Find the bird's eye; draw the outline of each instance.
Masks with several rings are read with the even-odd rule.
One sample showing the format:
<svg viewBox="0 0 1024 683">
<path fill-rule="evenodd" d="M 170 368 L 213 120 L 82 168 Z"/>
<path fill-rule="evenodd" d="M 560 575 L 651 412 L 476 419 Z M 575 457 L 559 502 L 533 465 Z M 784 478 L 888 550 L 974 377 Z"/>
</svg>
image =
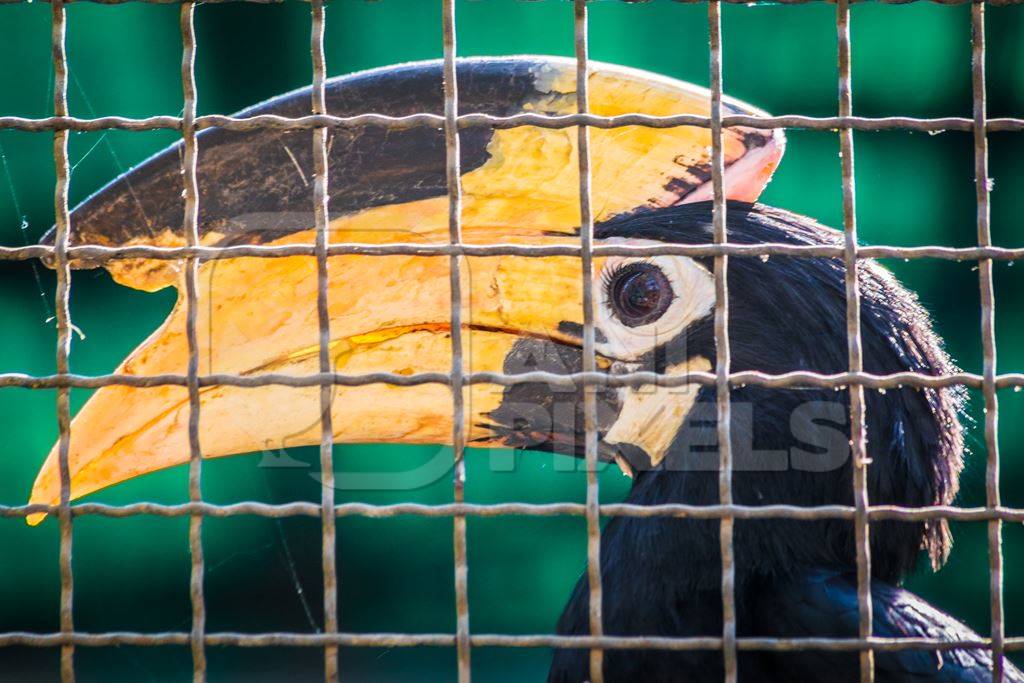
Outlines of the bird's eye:
<svg viewBox="0 0 1024 683">
<path fill-rule="evenodd" d="M 610 274 L 607 283 L 607 295 L 616 316 L 626 327 L 637 327 L 657 321 L 665 312 L 673 300 L 674 295 L 670 281 L 663 271 L 656 265 L 644 262 L 634 262 L 622 266 Z"/>
</svg>

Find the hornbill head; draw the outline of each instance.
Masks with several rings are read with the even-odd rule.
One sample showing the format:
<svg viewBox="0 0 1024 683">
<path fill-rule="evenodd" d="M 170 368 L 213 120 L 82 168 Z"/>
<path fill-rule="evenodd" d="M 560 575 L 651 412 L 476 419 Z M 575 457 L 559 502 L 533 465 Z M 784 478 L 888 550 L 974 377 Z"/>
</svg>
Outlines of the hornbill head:
<svg viewBox="0 0 1024 683">
<path fill-rule="evenodd" d="M 332 370 L 342 374 L 448 372 L 451 366 L 449 262 L 448 256 L 339 254 L 329 258 L 328 300 Z M 319 371 L 315 258 L 302 256 L 209 259 L 199 265 L 197 325 L 200 373 L 311 375 Z M 463 258 L 462 331 L 466 372 L 581 371 L 582 275 L 577 256 L 501 256 Z M 714 284 L 710 260 L 680 256 L 600 256 L 594 262 L 597 367 L 611 374 L 644 369 L 671 376 L 714 368 Z M 448 222 L 443 131 L 421 126 L 397 130 L 367 125 L 331 129 L 329 142 L 330 242 L 447 244 Z M 710 243 L 710 132 L 702 127 L 592 129 L 596 244 Z M 580 221 L 575 129 L 476 126 L 462 129 L 463 240 L 467 243 L 577 244 Z M 845 391 L 750 386 L 733 388 L 737 503 L 848 503 L 851 493 Z M 200 237 L 203 245 L 314 244 L 312 142 L 308 130 L 210 131 L 199 134 Z M 846 368 L 843 266 L 838 258 L 730 258 L 732 370 L 839 372 Z M 650 502 L 717 502 L 713 386 L 691 386 L 603 387 L 597 397 L 601 455 L 637 475 L 634 490 L 651 492 Z M 189 400 L 185 386 L 106 386 L 96 392 L 73 420 L 69 455 L 72 498 L 188 459 Z M 867 396 L 871 500 L 912 505 L 947 502 L 955 491 L 961 451 L 957 394 L 948 390 L 899 389 Z M 72 214 L 70 244 L 184 246 L 179 151 L 177 145 L 150 159 L 82 203 Z M 200 391 L 200 442 L 207 458 L 318 442 L 320 437 L 318 387 L 205 385 Z M 476 382 L 465 389 L 467 440 L 471 444 L 583 454 L 582 389 L 532 381 L 503 387 Z M 335 386 L 332 408 L 335 442 L 448 443 L 452 432 L 451 390 L 442 384 L 390 385 Z M 753 204 L 783 154 L 782 132 L 730 127 L 724 134 L 729 241 L 837 244 L 838 234 L 798 216 Z M 950 365 L 915 299 L 879 266 L 861 264 L 865 366 L 870 372 L 947 372 Z M 574 62 L 552 58 L 470 59 L 458 64 L 460 112 L 570 114 L 576 110 Z M 341 116 L 373 111 L 396 116 L 442 109 L 441 65 L 435 61 L 357 74 L 328 83 L 328 112 Z M 589 75 L 593 113 L 708 114 L 708 91 L 658 76 L 597 63 Z M 849 522 L 773 522 L 737 526 L 738 562 L 768 557 L 843 560 L 853 553 Z M 949 544 L 941 522 L 874 525 L 875 572 L 887 576 L 904 571 L 924 547 L 940 558 Z M 185 374 L 188 362 L 183 295 L 165 322 L 116 369 L 128 375 Z M 102 263 L 121 284 L 149 291 L 172 285 L 184 290 L 179 261 L 121 258 Z M 309 112 L 309 91 L 288 94 L 242 113 L 295 117 Z M 56 448 L 38 474 L 30 502 L 55 504 L 60 490 Z M 759 113 L 744 104 L 727 100 L 727 113 Z M 823 540 L 814 525 L 838 530 Z M 99 265 L 77 258 L 75 268 Z"/>
</svg>

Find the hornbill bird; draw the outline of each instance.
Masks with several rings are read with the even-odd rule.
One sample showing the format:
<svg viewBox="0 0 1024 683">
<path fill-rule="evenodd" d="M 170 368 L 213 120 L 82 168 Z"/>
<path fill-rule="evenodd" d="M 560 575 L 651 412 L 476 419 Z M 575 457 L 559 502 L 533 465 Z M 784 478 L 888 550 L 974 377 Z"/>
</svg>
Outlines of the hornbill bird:
<svg viewBox="0 0 1024 683">
<path fill-rule="evenodd" d="M 451 367 L 449 258 L 443 255 L 338 253 L 329 258 L 328 303 L 332 368 L 344 374 L 447 372 Z M 742 519 L 734 523 L 738 635 L 769 637 L 856 637 L 858 624 L 853 524 L 848 520 Z M 199 373 L 307 375 L 318 371 L 317 262 L 307 255 L 206 259 L 198 268 Z M 715 367 L 713 264 L 707 257 L 600 255 L 594 259 L 596 365 L 611 376 L 638 369 L 674 377 Z M 592 186 L 596 245 L 704 244 L 712 240 L 710 133 L 705 127 L 632 127 L 592 130 Z M 604 633 L 618 635 L 717 636 L 722 628 L 718 523 L 707 518 L 617 517 L 608 522 L 601 539 Z M 578 257 L 505 254 L 463 258 L 463 335 L 467 372 L 581 371 L 583 276 Z M 329 145 L 330 242 L 439 244 L 449 241 L 444 132 L 428 125 L 389 129 L 372 123 L 332 128 Z M 745 506 L 852 504 L 847 391 L 747 385 L 733 387 L 734 501 Z M 463 242 L 577 245 L 580 224 L 576 135 L 572 129 L 489 124 L 461 129 Z M 843 261 L 835 257 L 729 258 L 729 331 L 733 371 L 836 373 L 847 368 Z M 205 130 L 199 134 L 200 239 L 209 246 L 312 244 L 314 240 L 312 148 L 309 131 L 280 126 L 258 131 Z M 715 386 L 677 383 L 644 387 L 602 386 L 598 391 L 599 453 L 634 477 L 629 504 L 718 503 Z M 952 502 L 962 465 L 961 392 L 951 388 L 866 391 L 869 499 L 873 504 L 938 505 Z M 90 398 L 73 421 L 69 457 L 72 498 L 188 459 L 189 402 L 185 386 L 104 386 Z M 73 210 L 69 240 L 74 244 L 184 246 L 180 148 L 174 145 L 112 182 Z M 583 455 L 582 389 L 533 381 L 503 386 L 474 383 L 465 388 L 467 439 L 473 444 Z M 318 389 L 278 386 L 202 386 L 200 436 L 206 458 L 320 441 Z M 874 521 L 870 533 L 875 635 L 977 640 L 966 627 L 897 586 L 925 553 L 937 567 L 950 551 L 950 535 L 944 520 L 916 522 Z M 785 148 L 783 132 L 734 127 L 723 131 L 728 240 L 745 244 L 839 245 L 842 235 L 801 216 L 755 203 Z M 858 265 L 865 371 L 947 374 L 954 368 L 917 299 L 880 266 L 867 260 Z M 332 407 L 335 442 L 450 443 L 451 391 L 443 384 L 336 386 Z M 574 62 L 555 58 L 468 59 L 457 64 L 460 114 L 568 114 L 576 109 Z M 342 116 L 372 111 L 395 116 L 442 111 L 442 65 L 426 62 L 361 73 L 328 82 L 328 113 Z M 709 114 L 708 91 L 651 74 L 596 63 L 589 74 L 591 111 L 598 114 Z M 724 674 L 720 651 L 608 650 L 604 664 L 606 681 L 715 681 Z M 889 650 L 876 653 L 877 680 L 990 681 L 992 660 L 985 649 Z M 743 681 L 852 680 L 858 676 L 855 651 L 760 652 L 743 649 L 738 658 Z M 128 375 L 185 374 L 188 356 L 182 295 L 166 321 L 117 368 Z M 118 283 L 148 291 L 183 284 L 179 261 L 124 257 L 100 262 L 77 254 L 72 267 L 104 266 Z M 587 652 L 563 648 L 555 653 L 549 681 L 569 683 L 589 678 Z M 586 579 L 576 588 L 557 626 L 560 634 L 589 634 Z M 297 117 L 309 112 L 309 89 L 290 93 L 241 113 Z M 38 474 L 29 502 L 54 505 L 60 498 L 56 448 Z M 760 114 L 745 104 L 727 99 L 725 113 Z M 1024 676 L 1007 662 L 1005 680 L 1024 681 Z"/>
</svg>

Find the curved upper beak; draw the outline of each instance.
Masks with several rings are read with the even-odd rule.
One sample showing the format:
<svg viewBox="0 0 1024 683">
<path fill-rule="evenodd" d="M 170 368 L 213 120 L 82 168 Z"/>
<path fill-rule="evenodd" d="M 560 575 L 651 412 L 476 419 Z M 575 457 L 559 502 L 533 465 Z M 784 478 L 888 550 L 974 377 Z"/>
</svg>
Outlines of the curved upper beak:
<svg viewBox="0 0 1024 683">
<path fill-rule="evenodd" d="M 328 300 L 332 370 L 342 374 L 448 372 L 451 366 L 449 260 L 446 256 L 340 255 L 329 258 Z M 315 259 L 305 256 L 270 258 L 248 257 L 205 261 L 199 266 L 197 324 L 199 374 L 314 374 L 319 370 Z M 487 256 L 463 258 L 462 303 L 464 371 L 509 372 L 538 369 L 578 371 L 583 284 L 579 259 L 572 257 Z M 463 240 L 468 243 L 578 243 L 579 211 L 575 129 L 478 127 L 462 130 Z M 423 127 L 400 130 L 361 126 L 330 131 L 330 242 L 335 243 L 448 242 L 443 131 Z M 313 244 L 311 141 L 307 131 L 230 132 L 213 128 L 199 135 L 200 231 L 202 244 Z M 167 385 L 147 388 L 107 386 L 96 391 L 72 422 L 70 450 L 71 496 L 75 498 L 141 474 L 189 461 L 187 388 Z M 711 133 L 706 129 L 630 127 L 590 132 L 595 219 L 709 197 Z M 200 390 L 200 442 L 205 458 L 319 442 L 319 389 L 279 385 L 255 387 L 205 386 Z M 179 156 L 174 146 L 127 173 L 73 211 L 71 244 L 182 246 Z M 336 442 L 449 443 L 452 430 L 451 390 L 443 384 L 404 385 L 335 386 L 331 408 Z M 525 111 L 559 114 L 575 112 L 574 61 L 553 58 L 471 59 L 458 64 L 461 111 L 506 115 Z M 369 110 L 396 115 L 442 110 L 439 61 L 356 74 L 329 83 L 328 111 L 343 116 Z M 589 80 L 593 113 L 708 114 L 710 99 L 706 90 L 650 74 L 595 63 Z M 756 200 L 781 158 L 785 142 L 780 131 L 734 128 L 725 131 L 726 193 L 732 199 Z M 181 296 L 167 320 L 115 372 L 132 375 L 186 374 L 185 298 Z M 467 437 L 473 443 L 522 446 L 494 416 L 509 414 L 507 389 L 475 383 L 466 389 Z M 173 284 L 184 290 L 177 261 L 122 259 L 103 263 L 119 283 L 149 291 Z M 56 504 L 60 489 L 56 447 L 38 473 L 30 503 Z M 242 113 L 298 116 L 308 112 L 309 91 L 284 96 Z M 532 430 L 547 446 L 573 451 L 577 428 L 554 419 Z M 760 113 L 740 103 L 728 101 L 729 113 Z M 614 415 L 614 399 L 602 407 Z M 79 260 L 76 268 L 99 265 Z"/>
</svg>

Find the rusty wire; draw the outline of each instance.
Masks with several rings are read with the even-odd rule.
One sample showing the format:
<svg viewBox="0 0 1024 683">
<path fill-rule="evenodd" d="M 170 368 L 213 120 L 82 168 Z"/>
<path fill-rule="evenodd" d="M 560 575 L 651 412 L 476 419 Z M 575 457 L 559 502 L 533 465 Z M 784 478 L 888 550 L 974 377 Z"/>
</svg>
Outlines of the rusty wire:
<svg viewBox="0 0 1024 683">
<path fill-rule="evenodd" d="M 603 636 L 603 597 L 601 565 L 600 513 L 598 466 L 597 386 L 583 385 L 584 448 L 586 480 L 585 516 L 587 539 L 588 618 L 591 637 L 599 638 Z M 592 206 L 590 140 L 589 128 L 583 124 L 577 127 L 582 295 L 583 312 L 582 368 L 584 372 L 594 372 L 596 368 L 593 281 L 594 224 Z M 574 41 L 576 64 L 576 97 L 578 114 L 587 115 L 589 108 L 589 43 L 587 0 L 574 0 Z M 589 658 L 589 680 L 593 683 L 604 683 L 604 650 L 599 648 L 591 648 Z"/>
<path fill-rule="evenodd" d="M 938 0 L 943 4 L 972 3 L 973 118 L 857 117 L 851 112 L 849 0 L 835 0 L 839 67 L 838 117 L 722 115 L 720 4 L 747 0 L 709 0 L 711 116 L 596 115 L 589 112 L 586 0 L 575 1 L 577 113 L 557 116 L 529 113 L 506 116 L 457 113 L 455 0 L 443 0 L 444 114 L 330 116 L 325 109 L 324 0 L 311 0 L 312 114 L 300 117 L 196 115 L 194 0 L 145 0 L 181 4 L 183 116 L 76 118 L 67 111 L 66 0 L 52 0 L 52 44 L 55 85 L 53 117 L 0 117 L 0 129 L 54 133 L 56 232 L 53 246 L 0 247 L 0 261 L 48 260 L 56 267 L 57 373 L 46 377 L 0 372 L 0 387 L 57 388 L 58 447 L 61 491 L 58 505 L 0 506 L 0 517 L 20 518 L 40 512 L 56 515 L 60 525 L 60 632 L 52 633 L 0 632 L 0 646 L 61 647 L 61 681 L 74 681 L 74 648 L 118 645 L 191 646 L 195 682 L 206 680 L 206 646 L 304 646 L 324 648 L 326 680 L 337 680 L 339 646 L 436 646 L 457 648 L 459 682 L 469 682 L 471 646 L 581 648 L 591 650 L 591 680 L 601 682 L 604 649 L 722 650 L 726 681 L 735 681 L 737 651 L 859 651 L 862 681 L 872 681 L 874 651 L 991 649 L 994 680 L 1002 680 L 1004 652 L 1024 651 L 1024 637 L 1005 637 L 1003 612 L 1001 522 L 1024 522 L 1024 510 L 1000 505 L 997 389 L 1024 387 L 1024 373 L 997 374 L 992 263 L 1024 258 L 1024 248 L 994 247 L 990 236 L 987 133 L 1024 131 L 1024 118 L 987 118 L 985 103 L 984 1 Z M 329 257 L 343 254 L 448 256 L 451 270 L 452 366 L 450 373 L 344 375 L 332 371 L 328 350 L 327 269 Z M 736 636 L 732 536 L 734 519 L 848 520 L 855 525 L 857 550 L 859 629 L 858 638 L 753 638 Z M 670 378 L 646 371 L 611 377 L 595 370 L 592 264 L 594 256 L 662 254 L 715 257 L 717 361 L 715 371 Z M 587 492 L 586 503 L 468 505 L 464 500 L 464 387 L 478 383 L 502 385 L 541 381 L 564 387 L 584 386 Z M 720 451 L 719 505 L 661 505 L 601 504 L 598 496 L 595 397 L 597 386 L 645 386 L 716 386 Z M 775 387 L 827 387 L 849 390 L 854 470 L 854 506 L 740 506 L 732 501 L 729 388 L 747 384 Z M 374 383 L 408 386 L 434 382 L 452 387 L 455 502 L 444 505 L 335 503 L 333 485 L 331 393 L 334 386 L 359 386 Z M 600 516 L 720 519 L 723 636 L 682 638 L 605 636 L 601 625 Z M 697 245 L 594 245 L 590 192 L 589 127 L 605 129 L 629 125 L 663 128 L 687 125 L 711 129 L 714 243 Z M 465 518 L 507 516 L 581 516 L 587 521 L 590 636 L 471 634 L 469 627 Z M 986 504 L 983 508 L 872 506 L 867 498 L 863 392 L 902 386 L 929 388 L 965 386 L 981 389 L 985 397 Z M 584 284 L 584 372 L 563 375 L 544 372 L 515 374 L 467 372 L 463 363 L 460 267 L 463 256 L 507 255 L 580 257 Z M 989 531 L 991 637 L 960 641 L 874 637 L 871 630 L 869 523 L 876 520 L 934 520 L 987 521 Z M 320 365 L 318 374 L 200 375 L 195 327 L 198 265 L 207 260 L 246 257 L 276 258 L 301 255 L 317 258 Z M 198 388 L 216 385 L 255 386 L 320 386 L 322 502 L 212 504 L 202 500 Z M 181 505 L 70 503 L 68 390 L 110 385 L 144 387 L 179 385 L 189 388 L 189 502 Z M 978 239 L 975 248 L 857 246 L 853 162 L 853 131 L 970 131 L 974 136 Z M 978 260 L 984 364 L 982 373 L 874 375 L 863 371 L 855 261 L 866 258 Z M 579 245 L 463 244 L 458 131 L 477 126 L 578 128 L 581 241 Z M 445 130 L 449 209 L 448 244 L 329 244 L 327 159 L 329 130 L 363 125 L 400 129 L 429 126 Z M 203 589 L 202 518 L 242 515 L 276 518 L 301 516 L 321 518 L 325 621 L 323 633 L 207 633 Z M 729 372 L 727 258 L 763 255 L 843 258 L 846 268 L 849 371 L 836 374 Z M 335 542 L 338 516 L 391 517 L 403 515 L 453 518 L 457 629 L 455 634 L 345 633 L 338 630 Z M 844 231 L 843 246 L 743 245 L 726 243 L 721 130 L 734 126 L 837 131 L 841 149 Z M 81 514 L 121 518 L 140 514 L 190 518 L 192 628 L 186 633 L 86 633 L 73 629 L 72 520 Z M 196 172 L 197 132 L 214 127 L 242 131 L 265 129 L 311 130 L 314 151 L 315 245 L 200 247 Z M 189 357 L 187 375 L 77 375 L 69 372 L 70 317 L 68 307 L 71 261 L 84 258 L 95 264 L 124 258 L 184 259 Z M 171 129 L 182 132 L 185 207 L 183 247 L 70 245 L 68 131 Z M 986 4 L 1009 5 L 1023 0 L 991 0 Z M 115 5 L 126 0 L 90 0 Z"/>
<path fill-rule="evenodd" d="M 983 360 L 983 386 L 985 418 L 986 474 L 986 506 L 994 508 L 1000 506 L 1000 492 L 998 432 L 998 399 L 996 391 L 996 367 L 995 310 L 992 259 L 984 258 L 979 260 L 979 279 Z M 992 244 L 990 220 L 988 161 L 988 143 L 985 131 L 986 108 L 984 3 L 976 2 L 972 6 L 972 76 L 975 160 L 975 178 L 977 213 L 977 242 L 980 248 Z M 1001 520 L 993 519 L 988 524 L 990 604 L 990 629 L 993 661 L 992 670 L 994 683 L 1002 683 L 1004 674 L 1004 653 L 1005 649 Z"/>
<path fill-rule="evenodd" d="M 715 376 L 716 398 L 716 426 L 719 457 L 719 503 L 725 507 L 733 504 L 732 488 L 731 387 L 729 380 L 731 354 L 728 330 L 729 318 L 728 295 L 728 255 L 723 253 L 715 255 L 713 267 L 715 286 L 714 333 L 716 359 Z M 726 203 L 724 191 L 724 160 L 722 114 L 723 83 L 722 68 L 721 7 L 719 0 L 708 0 L 710 108 L 712 150 L 711 159 L 713 206 L 713 241 L 716 246 L 726 245 L 728 239 L 726 224 Z M 722 640 L 724 679 L 726 683 L 736 683 L 738 677 L 735 591 L 734 517 L 726 515 L 719 520 L 719 541 L 721 560 Z"/>
<path fill-rule="evenodd" d="M 194 257 L 203 261 L 246 257 L 273 258 L 316 255 L 316 246 L 307 244 L 163 247 L 150 245 L 138 245 L 115 247 L 91 244 L 67 247 L 67 257 L 86 259 L 97 265 L 113 260 L 137 258 L 172 260 Z M 327 245 L 327 256 L 356 254 L 360 255 L 473 256 L 524 256 L 528 257 L 581 256 L 581 246 L 568 244 L 544 245 L 504 244 L 464 244 L 397 243 L 388 245 L 369 243 L 339 243 Z M 800 245 L 773 243 L 752 244 L 708 244 L 627 245 L 623 244 L 593 245 L 593 256 L 643 256 L 672 255 L 698 257 L 725 255 L 752 257 L 765 256 L 844 257 L 844 247 L 825 245 Z M 988 247 L 950 247 L 934 246 L 904 247 L 880 245 L 857 247 L 860 258 L 942 259 L 960 262 L 985 259 L 1014 261 L 1024 258 L 1024 248 Z M 49 245 L 32 245 L 20 247 L 0 247 L 0 261 L 21 261 L 35 259 L 54 260 L 55 248 Z"/>
<path fill-rule="evenodd" d="M 958 117 L 927 118 L 905 117 L 814 117 L 798 115 L 770 116 L 728 115 L 721 118 L 723 127 L 743 126 L 760 129 L 787 128 L 835 132 L 842 127 L 867 132 L 906 130 L 939 133 L 950 131 L 973 131 L 974 119 Z M 291 118 L 268 114 L 239 117 L 220 115 L 197 116 L 195 120 L 196 130 L 216 127 L 233 131 L 313 129 L 318 127 L 343 128 L 378 126 L 398 131 L 427 125 L 440 129 L 445 125 L 444 115 L 421 113 L 404 116 L 392 116 L 376 113 L 366 113 L 353 116 L 314 115 Z M 711 117 L 687 114 L 661 116 L 633 113 L 614 116 L 604 116 L 587 113 L 556 115 L 533 113 L 499 116 L 482 113 L 471 113 L 458 116 L 458 128 L 489 127 L 500 129 L 524 126 L 559 129 L 581 125 L 604 129 L 632 126 L 663 128 L 686 126 L 711 128 Z M 0 117 L 0 128 L 32 132 L 56 130 L 95 131 L 112 129 L 141 131 L 162 129 L 181 130 L 181 117 L 159 116 L 135 119 L 117 116 L 84 119 L 64 115 L 36 119 L 14 116 Z M 990 118 L 984 123 L 987 132 L 1019 132 L 1024 130 L 1024 118 Z"/>
<path fill-rule="evenodd" d="M 984 376 L 964 372 L 942 375 L 903 372 L 884 375 L 865 372 L 824 374 L 804 371 L 774 374 L 757 371 L 731 372 L 728 378 L 731 386 L 753 385 L 776 388 L 823 388 L 844 389 L 853 384 L 875 389 L 912 387 L 921 388 L 965 387 L 979 389 L 983 387 Z M 508 386 L 524 383 L 548 383 L 557 388 L 574 388 L 579 384 L 611 387 L 636 387 L 648 385 L 675 387 L 690 385 L 713 385 L 717 382 L 715 373 L 694 370 L 687 375 L 667 376 L 648 371 L 609 376 L 601 372 L 558 373 L 531 371 L 511 375 L 492 372 L 472 372 L 464 375 L 464 384 L 490 384 Z M 280 373 L 261 373 L 245 376 L 234 374 L 211 374 L 198 377 L 200 387 L 217 386 L 258 387 L 276 385 L 294 387 L 318 386 L 326 382 L 339 386 L 358 386 L 381 383 L 398 386 L 411 386 L 423 384 L 452 384 L 449 373 L 426 372 L 403 375 L 386 372 L 360 374 L 322 373 L 299 375 Z M 142 388 L 169 385 L 187 386 L 187 376 L 174 374 L 144 375 L 113 374 L 93 376 L 70 374 L 35 376 L 18 373 L 0 373 L 0 386 L 39 389 L 68 387 L 95 388 L 111 385 L 122 385 Z M 995 376 L 995 389 L 1024 387 L 1024 373 L 1009 373 Z"/>
<path fill-rule="evenodd" d="M 91 3 L 105 5 L 112 5 L 123 4 L 127 2 L 141 1 L 153 4 L 177 4 L 184 0 L 71 0 L 76 3 Z M 721 0 L 729 4 L 758 5 L 797 4 L 804 4 L 810 0 Z M 222 4 L 232 2 L 243 2 L 251 4 L 281 4 L 286 0 L 206 0 L 206 4 Z M 987 4 L 995 6 L 1005 6 L 1021 4 L 1022 0 L 986 0 Z M 968 3 L 972 0 L 928 0 L 940 5 L 958 5 Z M 875 0 L 882 4 L 909 4 L 923 0 Z M 707 0 L 672 0 L 681 4 L 697 4 Z M 17 4 L 28 0 L 0 0 L 0 4 Z M 639 0 L 623 0 L 627 2 L 635 2 Z M 825 0 L 834 4 L 837 0 Z M 855 0 L 855 2 L 865 2 L 868 0 Z M 51 2 L 54 0 L 40 0 L 44 2 Z M 308 2 L 311 0 L 302 0 Z"/>
<path fill-rule="evenodd" d="M 183 153 L 181 157 L 184 202 L 183 229 L 187 245 L 194 248 L 199 242 L 198 196 L 199 192 L 197 173 L 198 149 L 194 121 L 197 111 L 197 91 L 195 73 L 196 43 L 194 23 L 194 1 L 182 2 L 180 10 L 180 29 L 182 40 L 181 74 L 183 97 Z M 192 256 L 185 260 L 186 334 L 188 351 L 187 382 L 189 404 L 188 425 L 189 457 L 188 491 L 190 503 L 202 502 L 201 476 L 203 456 L 200 441 L 199 347 L 197 333 L 198 293 L 198 260 Z M 191 646 L 194 683 L 203 683 L 206 679 L 205 627 L 206 613 L 204 590 L 205 567 L 202 540 L 202 514 L 192 514 L 189 520 L 190 578 L 190 598 L 192 609 Z"/>
<path fill-rule="evenodd" d="M 784 518 L 805 521 L 829 519 L 853 520 L 857 508 L 840 505 L 812 506 L 773 505 L 755 506 L 739 505 L 699 505 L 677 504 L 636 505 L 623 503 L 600 505 L 600 514 L 606 517 L 669 517 L 699 519 L 718 519 L 728 516 L 738 519 L 765 519 Z M 455 515 L 486 517 L 509 516 L 585 516 L 585 505 L 576 503 L 429 504 L 407 503 L 383 505 L 345 503 L 334 506 L 335 517 L 354 516 L 372 518 L 388 518 L 397 516 L 448 517 Z M 244 515 L 272 518 L 305 516 L 318 517 L 322 514 L 320 505 L 304 502 L 274 504 L 247 502 L 221 505 L 208 503 L 165 504 L 143 502 L 123 505 L 96 503 L 80 503 L 71 506 L 72 515 L 95 515 L 107 517 L 125 517 L 143 514 L 164 517 L 173 517 L 197 514 L 213 517 L 228 517 Z M 910 507 L 881 505 L 869 507 L 866 512 L 869 520 L 919 521 L 941 519 L 956 521 L 989 521 L 993 519 L 1024 524 L 1024 510 L 1017 508 L 934 506 Z M 59 506 L 44 504 L 28 504 L 16 506 L 0 506 L 0 517 L 19 518 L 38 513 L 57 514 Z"/>
<path fill-rule="evenodd" d="M 54 262 L 57 280 L 55 302 L 57 330 L 56 363 L 57 375 L 68 374 L 69 368 L 71 319 L 69 305 L 71 278 L 69 259 L 67 253 L 70 231 L 70 216 L 68 197 L 70 175 L 67 131 L 55 131 L 53 152 L 56 174 L 54 197 L 56 232 L 54 243 Z M 70 506 L 71 477 L 69 463 L 70 441 L 70 419 L 69 386 L 57 389 L 58 459 L 60 490 L 58 513 L 60 541 L 59 558 L 60 580 L 60 627 L 63 637 L 73 633 L 72 516 Z M 51 4 L 52 23 L 51 44 L 54 73 L 54 113 L 58 116 L 68 116 L 68 69 L 66 47 L 66 10 L 62 0 L 57 0 Z M 73 644 L 66 643 L 61 646 L 61 678 L 63 683 L 74 682 Z"/>
<path fill-rule="evenodd" d="M 869 639 L 872 634 L 873 609 L 871 591 L 870 527 L 866 511 L 869 506 L 867 467 L 871 464 L 867 452 L 865 414 L 865 390 L 862 384 L 852 384 L 848 387 L 853 478 L 854 526 L 856 554 L 858 619 L 858 634 L 861 639 Z M 844 231 L 844 255 L 848 366 L 851 373 L 863 371 L 863 345 L 861 336 L 860 299 L 857 265 L 858 253 L 854 169 L 853 130 L 844 126 L 839 133 L 841 166 L 842 204 Z M 839 0 L 836 5 L 836 19 L 838 51 L 838 109 L 840 116 L 852 116 L 852 86 L 849 0 Z M 874 679 L 874 651 L 869 649 L 859 651 L 860 679 L 862 683 L 872 683 Z"/>
<path fill-rule="evenodd" d="M 330 637 L 338 632 L 336 544 L 336 517 L 328 513 L 335 505 L 334 471 L 333 460 L 332 385 L 324 380 L 320 385 L 319 398 L 321 433 L 319 449 L 322 487 L 321 512 L 324 633 Z M 330 322 L 328 304 L 328 262 L 327 247 L 330 240 L 328 198 L 328 128 L 316 127 L 312 135 L 314 170 L 314 206 L 316 237 L 318 343 L 320 374 L 331 373 L 330 342 Z M 313 116 L 326 114 L 326 60 L 324 48 L 325 20 L 324 0 L 311 0 L 311 33 L 312 89 L 311 106 Z M 338 679 L 338 646 L 329 642 L 324 645 L 325 679 L 328 683 L 335 683 Z"/>
<path fill-rule="evenodd" d="M 443 68 L 444 126 L 446 154 L 446 177 L 448 200 L 449 241 L 452 246 L 462 242 L 462 227 L 461 222 L 462 198 L 457 70 L 457 53 L 455 0 L 443 0 Z M 461 284 L 462 254 L 454 252 L 449 256 L 451 364 L 450 382 L 453 409 L 452 432 L 453 466 L 453 499 L 456 504 L 464 504 L 466 467 L 465 460 L 464 357 L 462 334 L 462 288 Z M 465 515 L 456 513 L 453 517 L 453 545 L 456 628 L 457 674 L 459 683 L 469 683 L 471 676 L 471 650 L 468 589 L 467 532 Z"/>
<path fill-rule="evenodd" d="M 256 633 L 220 632 L 207 634 L 205 640 L 208 645 L 244 647 L 322 647 L 329 645 L 356 647 L 451 647 L 455 645 L 455 635 L 446 633 L 339 633 L 335 634 L 280 632 Z M 541 648 L 599 648 L 604 649 L 685 651 L 721 649 L 721 637 L 693 637 L 683 638 L 636 636 L 581 636 L 478 634 L 471 636 L 472 646 L 477 647 Z M 972 640 L 940 640 L 925 638 L 874 638 L 867 640 L 852 638 L 764 638 L 738 637 L 737 649 L 743 651 L 787 652 L 808 650 L 838 652 L 853 652 L 869 647 L 877 651 L 987 649 L 991 647 L 990 639 L 980 637 Z M 188 645 L 191 634 L 178 632 L 142 633 L 130 632 L 89 633 L 78 631 L 71 634 L 14 632 L 0 634 L 0 646 L 54 647 L 69 643 L 89 647 L 126 645 L 139 646 L 163 646 Z M 1005 651 L 1024 651 L 1024 638 L 1008 638 L 1005 642 Z"/>
</svg>

